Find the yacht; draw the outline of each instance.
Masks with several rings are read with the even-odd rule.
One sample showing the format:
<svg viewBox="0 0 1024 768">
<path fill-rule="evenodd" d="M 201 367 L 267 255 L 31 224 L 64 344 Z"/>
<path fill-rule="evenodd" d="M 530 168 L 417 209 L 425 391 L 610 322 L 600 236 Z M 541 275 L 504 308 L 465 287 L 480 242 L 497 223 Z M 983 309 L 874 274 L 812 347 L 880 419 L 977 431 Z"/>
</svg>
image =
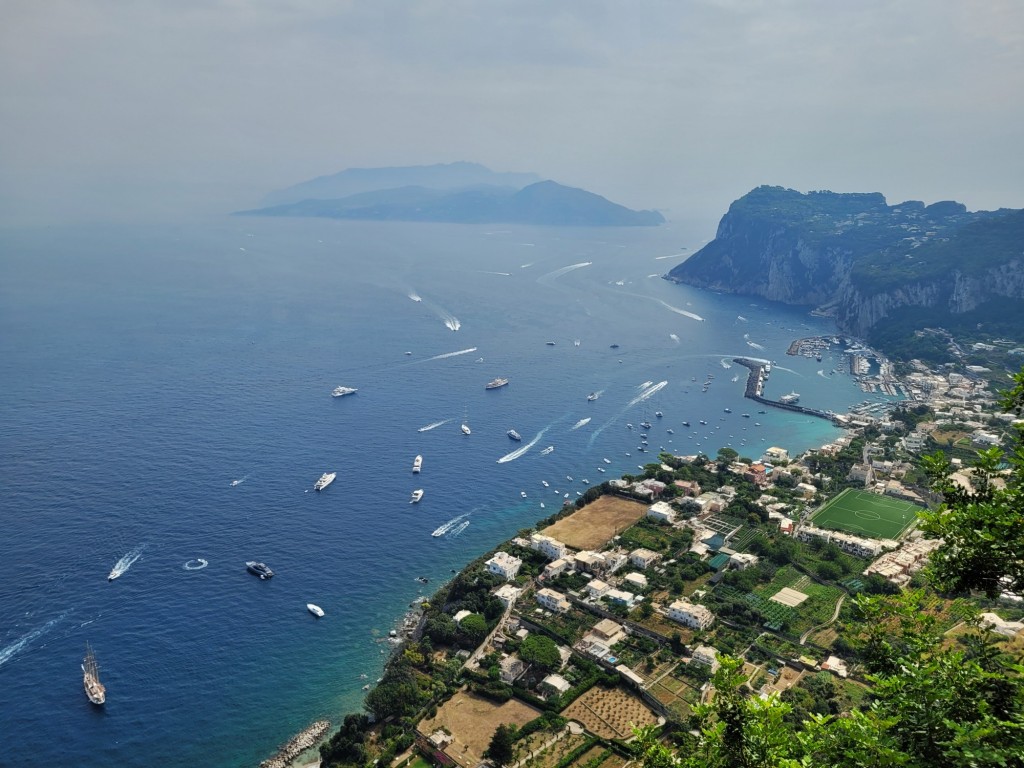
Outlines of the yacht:
<svg viewBox="0 0 1024 768">
<path fill-rule="evenodd" d="M 412 468 L 412 472 L 417 474 L 421 472 L 423 458 L 421 455 L 417 455 L 414 460 Z"/>
<path fill-rule="evenodd" d="M 335 480 L 337 473 L 335 472 L 328 473 L 324 473 L 316 482 L 314 486 L 314 490 L 319 492 L 327 487 Z"/>
<path fill-rule="evenodd" d="M 352 394 L 356 393 L 358 391 L 357 388 L 353 388 L 342 386 L 337 386 L 331 393 L 333 397 L 341 397 Z"/>
<path fill-rule="evenodd" d="M 410 503 L 418 503 L 422 498 L 424 493 L 423 489 L 417 489 L 412 492 L 409 504 Z"/>
<path fill-rule="evenodd" d="M 652 427 L 651 423 L 648 421 L 644 421 L 640 423 L 640 427 L 644 429 L 651 429 Z"/>
<path fill-rule="evenodd" d="M 511 429 L 506 432 L 508 437 L 514 441 L 518 442 L 522 441 L 522 437 L 515 429 Z"/>
<path fill-rule="evenodd" d="M 246 564 L 247 570 L 251 573 L 258 576 L 262 580 L 266 580 L 273 577 L 274 573 L 267 565 L 261 562 L 253 561 L 248 561 Z"/>
<path fill-rule="evenodd" d="M 780 397 L 778 402 L 785 404 L 794 404 L 798 402 L 800 398 L 800 394 L 794 391 Z"/>
<path fill-rule="evenodd" d="M 324 617 L 325 613 L 322 608 L 314 604 L 310 603 L 306 605 L 308 611 L 312 614 L 317 617 Z"/>
<path fill-rule="evenodd" d="M 485 385 L 485 389 L 495 389 L 503 387 L 509 384 L 509 379 L 505 378 L 495 378 L 489 382 Z"/>
<path fill-rule="evenodd" d="M 99 671 L 95 656 L 90 646 L 87 645 L 87 652 L 82 664 L 83 676 L 83 684 L 89 701 L 97 706 L 105 704 L 105 686 L 99 681 Z"/>
<path fill-rule="evenodd" d="M 600 395 L 596 392 L 592 392 L 587 396 L 587 400 L 592 402 L 599 398 Z"/>
</svg>

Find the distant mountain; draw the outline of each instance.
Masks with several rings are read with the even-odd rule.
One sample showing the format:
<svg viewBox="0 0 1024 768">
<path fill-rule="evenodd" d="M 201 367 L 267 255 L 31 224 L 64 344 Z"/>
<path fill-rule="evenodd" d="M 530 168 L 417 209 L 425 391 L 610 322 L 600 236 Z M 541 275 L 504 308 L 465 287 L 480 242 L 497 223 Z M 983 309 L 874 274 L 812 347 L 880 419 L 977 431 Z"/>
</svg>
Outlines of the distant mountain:
<svg viewBox="0 0 1024 768">
<path fill-rule="evenodd" d="M 931 322 L 948 328 L 962 322 L 1000 324 L 1004 332 L 1024 332 L 1024 211 L 968 212 L 962 204 L 950 200 L 929 205 L 913 200 L 890 207 L 880 193 L 844 194 L 823 191 L 804 194 L 785 188 L 761 186 L 734 202 L 720 222 L 715 239 L 666 275 L 669 280 L 725 292 L 758 296 L 790 304 L 815 305 L 834 316 L 840 329 L 858 336 L 879 339 L 904 335 Z"/>
<path fill-rule="evenodd" d="M 332 175 L 318 177 L 269 194 L 262 203 L 266 207 L 275 206 L 312 199 L 342 199 L 359 193 L 408 187 L 422 187 L 440 190 L 452 190 L 484 185 L 519 189 L 542 180 L 534 173 L 505 173 L 495 172 L 479 164 L 466 162 L 420 166 L 372 168 L 351 168 Z"/>
<path fill-rule="evenodd" d="M 461 223 L 516 223 L 567 226 L 655 226 L 665 221 L 656 211 L 634 211 L 585 190 L 567 187 L 551 181 L 543 181 L 518 189 L 506 186 L 480 185 L 451 190 L 442 190 L 420 186 L 409 186 L 358 193 L 338 199 L 313 199 L 242 212 L 237 215 L 321 217 L 343 219 Z"/>
</svg>

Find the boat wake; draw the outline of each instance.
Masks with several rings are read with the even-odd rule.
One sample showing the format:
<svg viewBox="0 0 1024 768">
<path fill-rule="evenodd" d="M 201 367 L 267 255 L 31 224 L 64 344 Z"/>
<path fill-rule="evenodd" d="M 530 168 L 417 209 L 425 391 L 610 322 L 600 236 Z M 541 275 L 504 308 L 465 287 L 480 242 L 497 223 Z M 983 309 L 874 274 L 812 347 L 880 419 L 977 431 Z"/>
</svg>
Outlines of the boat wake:
<svg viewBox="0 0 1024 768">
<path fill-rule="evenodd" d="M 684 254 L 672 254 L 670 255 L 654 257 L 654 260 L 664 260 L 669 259 L 682 258 Z"/>
<path fill-rule="evenodd" d="M 540 452 L 540 455 L 547 455 L 554 451 L 554 446 L 549 446 L 545 448 Z"/>
<path fill-rule="evenodd" d="M 648 386 L 643 392 L 628 403 L 627 408 L 632 407 L 648 399 L 668 385 L 667 379 L 651 386 Z"/>
<path fill-rule="evenodd" d="M 408 294 L 408 298 L 415 302 L 422 302 L 422 298 L 419 295 L 414 292 L 411 292 Z"/>
<path fill-rule="evenodd" d="M 141 557 L 145 545 L 134 548 L 119 559 L 115 564 L 108 577 L 108 581 L 112 581 L 127 572 L 132 565 Z"/>
<path fill-rule="evenodd" d="M 459 330 L 461 327 L 461 322 L 455 316 L 450 316 L 444 319 L 444 325 L 454 332 Z"/>
<path fill-rule="evenodd" d="M 542 430 L 527 444 L 507 454 L 496 461 L 496 463 L 507 463 L 519 458 L 530 450 L 540 439 L 551 426 L 550 425 Z M 546 448 L 545 451 L 550 452 Z"/>
<path fill-rule="evenodd" d="M 572 271 L 592 265 L 593 262 L 587 261 L 563 267 L 548 273 L 538 278 L 538 281 L 543 280 L 554 280 Z"/>
<path fill-rule="evenodd" d="M 248 476 L 244 476 L 243 478 L 237 479 L 231 481 L 230 486 L 233 487 L 237 486 L 243 483 L 244 483 Z"/>
<path fill-rule="evenodd" d="M 433 531 L 431 535 L 434 537 L 441 537 L 448 533 L 454 528 L 464 522 L 468 524 L 468 513 L 464 513 L 452 519 L 443 524 Z"/>
<path fill-rule="evenodd" d="M 737 321 L 743 322 L 747 322 L 747 318 L 741 315 L 737 315 Z"/>
<path fill-rule="evenodd" d="M 419 432 L 426 432 L 434 429 L 451 421 L 451 419 L 446 419 L 439 421 L 435 422 L 422 427 L 417 430 Z"/>
<path fill-rule="evenodd" d="M 511 273 L 505 272 L 482 271 L 481 270 L 480 274 L 487 274 L 499 276 L 511 276 Z"/>
<path fill-rule="evenodd" d="M 681 343 L 680 338 L 677 334 L 673 333 L 670 333 L 669 336 L 675 343 L 679 344 Z"/>
<path fill-rule="evenodd" d="M 666 308 L 673 312 L 688 317 L 697 321 L 704 322 L 704 318 L 694 313 L 679 308 L 669 304 L 663 300 L 657 299 L 656 301 Z"/>
<path fill-rule="evenodd" d="M 764 347 L 758 343 L 747 340 L 747 345 L 751 347 L 760 351 L 764 351 Z"/>
<path fill-rule="evenodd" d="M 203 558 L 197 558 L 185 562 L 182 569 L 189 571 L 193 571 L 200 570 L 208 566 L 208 561 Z"/>
<path fill-rule="evenodd" d="M 591 417 L 587 417 L 580 420 L 571 428 L 571 432 L 577 430 L 589 423 L 592 419 Z"/>
<path fill-rule="evenodd" d="M 470 520 L 464 520 L 448 532 L 448 538 L 454 538 L 459 536 L 470 524 Z"/>
<path fill-rule="evenodd" d="M 445 359 L 471 353 L 477 351 L 478 347 L 473 347 L 467 349 L 441 354 L 429 358 L 425 361 L 431 361 Z"/>
<path fill-rule="evenodd" d="M 58 623 L 65 618 L 67 614 L 65 613 L 47 622 L 43 626 L 33 630 L 15 642 L 0 650 L 0 666 L 2 666 L 16 655 L 29 644 L 50 630 Z"/>
<path fill-rule="evenodd" d="M 817 370 L 817 375 L 818 375 L 824 378 L 828 378 L 825 375 L 823 368 L 822 370 Z"/>
<path fill-rule="evenodd" d="M 720 363 L 723 368 L 728 369 L 732 367 L 724 358 L 720 360 Z"/>
</svg>

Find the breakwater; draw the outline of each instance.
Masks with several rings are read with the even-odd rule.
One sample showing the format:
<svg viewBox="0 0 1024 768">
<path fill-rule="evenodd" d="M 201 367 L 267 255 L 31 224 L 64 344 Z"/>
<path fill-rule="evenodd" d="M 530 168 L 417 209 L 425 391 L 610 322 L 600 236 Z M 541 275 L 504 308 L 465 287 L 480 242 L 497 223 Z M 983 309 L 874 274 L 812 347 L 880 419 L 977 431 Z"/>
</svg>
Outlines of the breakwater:
<svg viewBox="0 0 1024 768">
<path fill-rule="evenodd" d="M 769 366 L 766 362 L 745 358 L 732 358 L 734 362 L 749 369 L 744 396 L 759 403 L 781 409 L 813 416 L 835 422 L 833 413 L 810 408 L 793 403 L 786 403 L 766 398 L 762 396 L 764 380 L 768 377 Z"/>
<path fill-rule="evenodd" d="M 322 720 L 314 723 L 291 739 L 279 749 L 278 753 L 273 757 L 260 763 L 260 768 L 285 768 L 302 752 L 316 745 L 324 736 L 330 727 L 329 721 Z"/>
</svg>

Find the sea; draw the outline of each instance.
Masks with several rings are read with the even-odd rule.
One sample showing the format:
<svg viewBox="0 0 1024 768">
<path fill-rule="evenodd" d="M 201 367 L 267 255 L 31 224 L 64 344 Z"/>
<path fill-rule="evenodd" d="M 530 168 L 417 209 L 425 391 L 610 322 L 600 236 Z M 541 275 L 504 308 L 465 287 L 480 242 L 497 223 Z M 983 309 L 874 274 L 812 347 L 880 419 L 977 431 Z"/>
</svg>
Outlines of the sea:
<svg viewBox="0 0 1024 768">
<path fill-rule="evenodd" d="M 0 531 L 0 766 L 254 766 L 311 721 L 358 711 L 393 647 L 387 637 L 413 603 L 430 594 L 463 565 L 602 481 L 633 472 L 664 450 L 683 455 L 728 446 L 753 459 L 774 444 L 796 452 L 828 442 L 840 432 L 825 420 L 762 407 L 742 398 L 747 370 L 731 362 L 736 355 L 775 360 L 766 396 L 799 391 L 802 405 L 839 411 L 865 399 L 836 353 L 820 362 L 785 355 L 792 339 L 834 332 L 830 322 L 794 308 L 672 284 L 661 277 L 713 235 L 713 225 L 605 229 L 358 222 L 222 217 L 171 222 L 4 230 L 0 268 L 0 399 Z M 80 667 L 88 643 L 95 652 L 108 697 L 102 709 L 86 701 Z M 245 571 L 246 560 L 264 561 L 277 575 L 264 582 Z M 639 423 L 650 420 L 650 452 L 640 453 Z M 312 486 L 323 472 L 337 472 L 337 481 L 318 494 Z M 352 396 L 331 398 L 337 385 L 358 388 Z M 508 387 L 484 390 L 497 377 L 509 378 Z M 325 609 L 320 620 L 306 611 L 307 602 Z M 410 472 L 415 455 L 423 455 L 422 474 Z"/>
</svg>

